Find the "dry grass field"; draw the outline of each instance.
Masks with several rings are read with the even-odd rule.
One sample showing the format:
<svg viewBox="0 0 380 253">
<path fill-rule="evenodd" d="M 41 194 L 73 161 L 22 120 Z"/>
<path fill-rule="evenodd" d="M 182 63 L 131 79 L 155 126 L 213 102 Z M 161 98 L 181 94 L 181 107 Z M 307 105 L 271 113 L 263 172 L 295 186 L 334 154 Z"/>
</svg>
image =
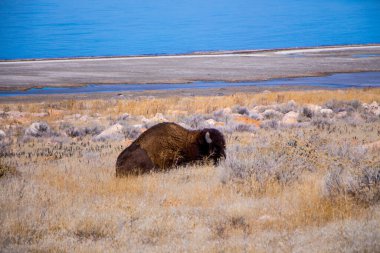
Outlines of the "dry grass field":
<svg viewBox="0 0 380 253">
<path fill-rule="evenodd" d="M 54 102 L 0 104 L 0 252 L 380 252 L 380 106 L 380 89 L 351 89 L 353 90 L 268 92 L 226 96 L 194 97 L 141 98 L 110 100 L 65 100 Z M 114 165 L 118 154 L 145 129 L 161 121 L 173 121 L 190 128 L 215 127 L 223 132 L 227 142 L 227 159 L 217 167 L 209 165 L 197 165 L 176 168 L 164 173 L 154 173 L 136 177 L 116 178 Z"/>
</svg>

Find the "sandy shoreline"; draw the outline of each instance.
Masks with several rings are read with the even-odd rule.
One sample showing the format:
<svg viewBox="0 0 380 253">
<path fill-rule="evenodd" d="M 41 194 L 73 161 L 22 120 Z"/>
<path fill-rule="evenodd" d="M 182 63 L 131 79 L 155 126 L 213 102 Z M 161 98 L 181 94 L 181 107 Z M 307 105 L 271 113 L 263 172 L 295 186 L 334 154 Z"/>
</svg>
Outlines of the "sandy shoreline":
<svg viewBox="0 0 380 253">
<path fill-rule="evenodd" d="M 287 48 L 267 49 L 243 50 L 212 51 L 196 52 L 185 54 L 142 55 L 120 56 L 105 56 L 83 57 L 52 58 L 35 58 L 4 60 L 0 60 L 0 65 L 6 63 L 19 63 L 36 62 L 34 63 L 43 62 L 57 62 L 80 61 L 88 61 L 107 60 L 142 59 L 154 59 L 187 58 L 194 58 L 217 57 L 244 56 L 258 56 L 257 53 L 271 53 L 282 54 L 307 53 L 315 52 L 334 51 L 340 51 L 360 49 L 380 49 L 380 44 L 360 44 L 356 45 L 332 46 L 308 47 Z"/>
<path fill-rule="evenodd" d="M 202 53 L 198 53 L 187 55 L 157 56 L 119 57 L 111 58 L 91 58 L 44 60 L 22 61 L 6 61 L 0 62 L 0 90 L 28 89 L 35 87 L 63 87 L 80 86 L 90 84 L 138 84 L 161 83 L 190 83 L 196 81 L 212 81 L 239 82 L 256 81 L 282 78 L 316 76 L 340 73 L 380 71 L 380 45 L 369 45 L 307 48 L 303 49 L 298 48 L 255 51 L 237 51 Z M 376 57 L 355 57 L 355 55 L 373 55 Z"/>
</svg>

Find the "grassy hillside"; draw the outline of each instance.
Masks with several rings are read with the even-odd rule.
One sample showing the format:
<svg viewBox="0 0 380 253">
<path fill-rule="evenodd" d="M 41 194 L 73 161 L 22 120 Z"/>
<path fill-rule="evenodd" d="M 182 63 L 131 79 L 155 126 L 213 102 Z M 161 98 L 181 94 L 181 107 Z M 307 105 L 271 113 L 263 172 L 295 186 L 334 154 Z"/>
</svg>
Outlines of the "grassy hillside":
<svg viewBox="0 0 380 253">
<path fill-rule="evenodd" d="M 183 97 L 122 99 L 118 100 L 75 100 L 46 103 L 0 104 L 0 228 L 0 251 L 9 252 L 41 251 L 76 252 L 224 252 L 272 252 L 380 252 L 380 106 L 380 89 L 285 92 L 235 95 L 219 97 Z M 210 165 L 197 165 L 176 168 L 164 173 L 153 173 L 137 177 L 115 178 L 115 163 L 117 155 L 143 131 L 161 121 L 173 121 L 190 128 L 216 127 L 224 133 L 227 143 L 227 159 L 216 168 Z"/>
</svg>

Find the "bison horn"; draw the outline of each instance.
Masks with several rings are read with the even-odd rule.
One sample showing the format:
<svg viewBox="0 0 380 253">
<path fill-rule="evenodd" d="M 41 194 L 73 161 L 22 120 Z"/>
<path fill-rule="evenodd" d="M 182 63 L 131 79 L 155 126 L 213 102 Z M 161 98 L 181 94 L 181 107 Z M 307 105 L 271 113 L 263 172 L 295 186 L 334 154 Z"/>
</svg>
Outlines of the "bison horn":
<svg viewBox="0 0 380 253">
<path fill-rule="evenodd" d="M 211 140 L 210 133 L 208 132 L 206 132 L 205 137 L 205 139 L 208 144 L 211 144 L 212 142 L 212 138 Z"/>
</svg>

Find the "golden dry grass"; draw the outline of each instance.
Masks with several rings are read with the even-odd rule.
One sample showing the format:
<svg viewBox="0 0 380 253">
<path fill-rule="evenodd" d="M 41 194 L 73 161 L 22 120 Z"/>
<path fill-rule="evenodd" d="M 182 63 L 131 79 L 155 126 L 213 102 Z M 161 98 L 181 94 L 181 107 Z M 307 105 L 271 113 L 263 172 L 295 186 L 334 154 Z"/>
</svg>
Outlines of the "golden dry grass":
<svg viewBox="0 0 380 253">
<path fill-rule="evenodd" d="M 333 225 L 344 229 L 346 222 L 354 221 L 363 222 L 373 222 L 377 219 L 373 210 L 364 208 L 348 198 L 337 199 L 333 202 L 321 194 L 321 186 L 322 174 L 305 174 L 301 180 L 290 186 L 285 186 L 275 182 L 269 182 L 265 185 L 259 184 L 254 180 L 245 181 L 243 185 L 233 182 L 223 183 L 219 180 L 222 167 L 217 169 L 207 166 L 182 168 L 165 173 L 118 179 L 114 177 L 113 161 L 118 153 L 114 152 L 106 159 L 65 158 L 59 161 L 43 162 L 21 168 L 22 176 L 2 180 L 1 197 L 0 201 L 2 211 L 1 220 L 3 232 L 0 238 L 2 249 L 13 251 L 25 250 L 97 252 L 110 251 L 148 251 L 152 252 L 173 251 L 187 251 L 204 252 L 258 250 L 270 251 L 277 250 L 281 241 L 286 247 L 286 251 L 291 251 L 292 238 L 302 231 L 308 236 L 313 236 L 309 229 L 322 228 Z M 278 244 L 263 246 L 261 240 L 268 232 L 273 240 L 278 240 Z M 356 227 L 352 229 L 361 229 L 363 233 L 375 233 L 367 228 Z M 301 244 L 294 244 L 303 251 L 310 251 Z M 336 245 L 332 248 L 336 251 L 342 250 Z M 289 234 L 284 238 L 278 234 Z M 346 237 L 336 237 L 345 241 Z M 245 192 L 248 187 L 251 191 Z"/>
<path fill-rule="evenodd" d="M 3 105 L 3 109 L 17 111 L 36 113 L 45 111 L 48 115 L 44 119 L 50 121 L 60 119 L 65 115 L 72 113 L 89 114 L 89 115 L 97 113 L 106 116 L 118 115 L 122 113 L 129 113 L 134 115 L 153 116 L 157 113 L 172 114 L 182 114 L 209 113 L 221 108 L 232 107 L 236 105 L 247 106 L 255 104 L 265 105 L 275 103 L 281 103 L 285 101 L 293 100 L 299 104 L 315 104 L 319 105 L 331 100 L 357 100 L 366 103 L 370 103 L 379 99 L 380 95 L 380 88 L 368 88 L 364 89 L 326 90 L 298 91 L 286 91 L 263 93 L 238 93 L 233 95 L 221 96 L 195 97 L 181 97 L 147 98 L 123 99 L 108 101 L 110 100 L 65 100 L 57 102 L 53 102 L 13 104 L 7 104 Z"/>
</svg>

